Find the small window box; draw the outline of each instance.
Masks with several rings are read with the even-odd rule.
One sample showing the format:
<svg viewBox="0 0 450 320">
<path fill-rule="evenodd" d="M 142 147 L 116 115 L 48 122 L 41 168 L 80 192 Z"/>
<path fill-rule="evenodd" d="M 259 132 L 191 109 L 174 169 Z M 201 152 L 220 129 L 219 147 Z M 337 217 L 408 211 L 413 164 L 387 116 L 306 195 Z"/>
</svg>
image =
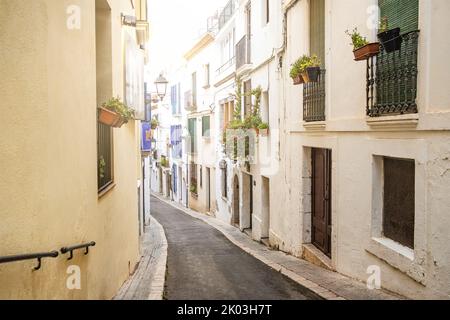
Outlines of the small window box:
<svg viewBox="0 0 450 320">
<path fill-rule="evenodd" d="M 380 44 L 377 42 L 373 43 L 370 43 L 364 46 L 353 51 L 355 57 L 355 61 L 361 61 L 366 60 L 370 58 L 379 54 L 380 50 Z"/>
<path fill-rule="evenodd" d="M 122 127 L 127 121 L 119 114 L 102 107 L 98 107 L 98 121 L 103 124 L 111 127 L 118 128 Z"/>
</svg>

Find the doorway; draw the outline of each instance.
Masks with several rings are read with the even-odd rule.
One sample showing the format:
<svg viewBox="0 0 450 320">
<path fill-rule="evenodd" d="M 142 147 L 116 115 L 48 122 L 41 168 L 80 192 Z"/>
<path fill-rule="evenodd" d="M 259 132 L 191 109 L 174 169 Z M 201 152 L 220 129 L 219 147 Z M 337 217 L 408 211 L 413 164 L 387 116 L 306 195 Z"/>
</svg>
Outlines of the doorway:
<svg viewBox="0 0 450 320">
<path fill-rule="evenodd" d="M 332 233 L 331 210 L 331 203 L 332 197 L 331 190 L 332 158 L 332 154 L 331 150 L 325 149 L 312 149 L 312 188 L 311 192 L 312 198 L 312 235 L 311 243 L 315 246 L 331 259 L 331 237 Z"/>
<path fill-rule="evenodd" d="M 210 168 L 206 168 L 206 190 L 206 210 L 207 212 L 211 212 L 211 170 Z"/>
<path fill-rule="evenodd" d="M 239 179 L 237 175 L 235 175 L 233 181 L 233 205 L 232 224 L 235 226 L 239 228 L 240 226 L 240 206 L 239 183 Z"/>
<path fill-rule="evenodd" d="M 262 203 L 261 212 L 262 216 L 261 239 L 265 239 L 269 238 L 270 222 L 270 182 L 269 178 L 265 177 L 262 177 Z"/>
<path fill-rule="evenodd" d="M 253 182 L 254 184 L 253 176 L 248 174 L 242 174 L 242 184 L 243 188 L 242 193 L 242 217 L 241 226 L 242 230 L 252 230 L 253 206 Z"/>
</svg>

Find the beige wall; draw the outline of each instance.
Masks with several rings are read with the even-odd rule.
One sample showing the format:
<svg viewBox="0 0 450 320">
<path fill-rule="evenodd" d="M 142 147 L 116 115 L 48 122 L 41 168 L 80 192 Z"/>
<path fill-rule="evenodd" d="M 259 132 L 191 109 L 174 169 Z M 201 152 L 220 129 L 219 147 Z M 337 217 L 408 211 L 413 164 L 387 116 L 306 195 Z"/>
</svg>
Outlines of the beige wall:
<svg viewBox="0 0 450 320">
<path fill-rule="evenodd" d="M 73 261 L 66 261 L 67 256 L 61 256 L 56 259 L 44 259 L 41 271 L 32 272 L 35 260 L 0 265 L 0 298 L 39 299 L 111 299 L 126 279 L 139 258 L 137 193 L 136 183 L 139 178 L 139 125 L 133 121 L 120 129 L 114 129 L 114 158 L 115 188 L 99 200 L 97 190 L 96 91 L 95 2 L 90 0 L 71 1 L 51 0 L 0 0 L 0 67 L 3 75 L 0 87 L 2 118 L 0 145 L 0 167 L 2 171 L 0 182 L 0 221 L 0 256 L 56 250 L 62 247 L 93 241 L 97 244 L 86 257 L 78 250 Z M 123 69 L 120 12 L 131 12 L 129 1 L 109 0 L 112 9 L 113 95 L 123 95 Z M 71 291 L 66 288 L 66 268 L 71 265 L 81 266 L 82 289 Z M 66 7 L 75 3 L 81 7 L 81 30 L 66 29 Z"/>
</svg>

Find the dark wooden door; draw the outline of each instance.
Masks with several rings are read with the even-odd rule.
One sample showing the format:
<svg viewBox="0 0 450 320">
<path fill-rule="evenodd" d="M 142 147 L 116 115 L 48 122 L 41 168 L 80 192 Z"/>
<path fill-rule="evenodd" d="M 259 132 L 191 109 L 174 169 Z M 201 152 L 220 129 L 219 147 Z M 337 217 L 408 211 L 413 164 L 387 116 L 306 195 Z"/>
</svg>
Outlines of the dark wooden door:
<svg viewBox="0 0 450 320">
<path fill-rule="evenodd" d="M 331 234 L 332 234 L 331 219 L 331 150 L 323 149 L 313 149 L 312 152 L 312 243 L 324 253 L 331 258 Z"/>
</svg>

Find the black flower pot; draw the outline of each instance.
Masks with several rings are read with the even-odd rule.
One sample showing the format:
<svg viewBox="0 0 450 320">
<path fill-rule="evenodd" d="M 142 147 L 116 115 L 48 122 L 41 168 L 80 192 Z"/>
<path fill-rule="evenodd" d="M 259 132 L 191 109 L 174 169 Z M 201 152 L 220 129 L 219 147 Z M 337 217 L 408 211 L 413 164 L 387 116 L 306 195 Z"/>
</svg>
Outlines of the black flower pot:
<svg viewBox="0 0 450 320">
<path fill-rule="evenodd" d="M 309 67 L 306 69 L 307 75 L 308 73 L 309 82 L 318 82 L 318 80 L 320 72 L 320 67 Z"/>
<path fill-rule="evenodd" d="M 386 52 L 389 53 L 394 52 L 400 50 L 403 39 L 400 35 L 400 28 L 394 28 L 396 29 L 389 30 L 378 34 L 378 38 L 379 38 L 381 44 Z"/>
</svg>

